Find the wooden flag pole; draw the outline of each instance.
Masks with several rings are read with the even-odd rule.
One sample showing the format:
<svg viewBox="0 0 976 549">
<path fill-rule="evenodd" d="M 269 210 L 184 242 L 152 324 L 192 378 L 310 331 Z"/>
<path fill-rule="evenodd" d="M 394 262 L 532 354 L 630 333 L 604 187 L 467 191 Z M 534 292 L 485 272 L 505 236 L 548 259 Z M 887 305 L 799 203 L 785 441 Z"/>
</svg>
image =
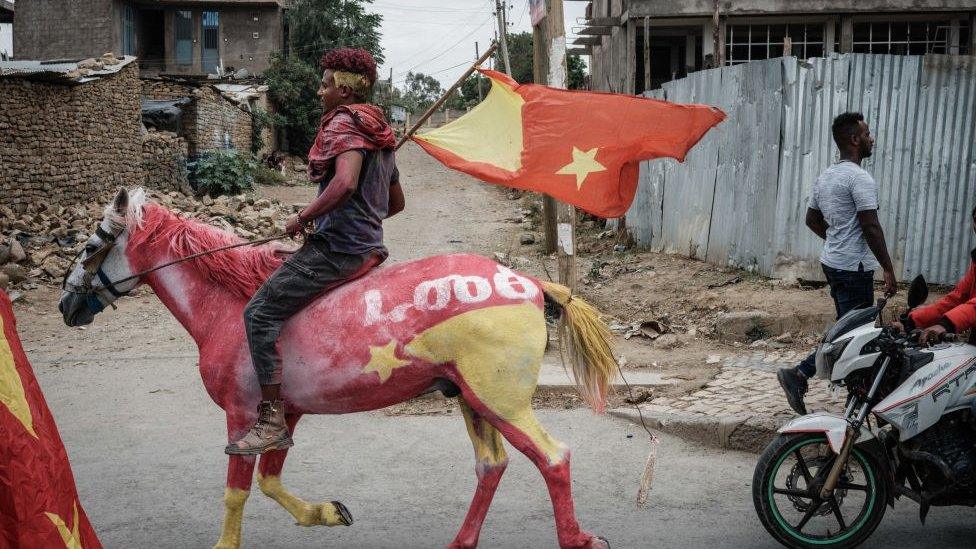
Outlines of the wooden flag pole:
<svg viewBox="0 0 976 549">
<path fill-rule="evenodd" d="M 498 42 L 493 42 L 492 44 L 470 68 L 442 95 L 404 135 L 396 145 L 395 150 L 397 150 L 417 131 L 450 96 L 456 89 L 460 87 L 467 78 L 473 73 L 488 59 L 493 55 L 498 48 Z"/>
<path fill-rule="evenodd" d="M 567 88 L 567 78 L 566 43 L 563 6 L 563 0 L 545 0 L 546 16 L 533 28 L 534 64 L 535 81 L 556 88 Z M 577 286 L 577 268 L 575 260 L 576 239 L 575 234 L 575 209 L 572 205 L 555 201 L 551 196 L 544 195 L 544 227 L 546 231 L 546 240 L 547 252 L 556 251 L 558 260 L 558 282 L 567 286 L 575 293 Z"/>
</svg>

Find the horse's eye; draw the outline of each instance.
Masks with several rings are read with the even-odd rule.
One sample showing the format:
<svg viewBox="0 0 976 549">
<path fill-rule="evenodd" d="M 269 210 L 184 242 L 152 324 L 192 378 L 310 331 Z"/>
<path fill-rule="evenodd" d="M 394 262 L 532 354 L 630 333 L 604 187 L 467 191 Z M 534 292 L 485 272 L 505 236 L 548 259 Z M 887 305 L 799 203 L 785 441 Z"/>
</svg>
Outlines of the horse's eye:
<svg viewBox="0 0 976 549">
<path fill-rule="evenodd" d="M 86 253 L 90 255 L 94 253 L 98 250 L 98 246 L 94 244 L 86 244 L 85 249 Z"/>
</svg>

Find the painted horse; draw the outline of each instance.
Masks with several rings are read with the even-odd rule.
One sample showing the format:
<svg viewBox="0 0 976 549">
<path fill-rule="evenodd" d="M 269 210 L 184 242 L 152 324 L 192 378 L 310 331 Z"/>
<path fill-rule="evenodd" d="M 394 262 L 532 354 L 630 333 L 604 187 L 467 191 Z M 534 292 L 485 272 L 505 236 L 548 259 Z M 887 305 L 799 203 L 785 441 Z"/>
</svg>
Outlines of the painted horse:
<svg viewBox="0 0 976 549">
<path fill-rule="evenodd" d="M 476 547 L 483 520 L 508 461 L 502 438 L 526 455 L 542 473 L 552 501 L 559 545 L 564 548 L 608 547 L 606 541 L 581 529 L 574 513 L 568 448 L 547 433 L 530 408 L 547 339 L 545 304 L 552 306 L 561 314 L 560 333 L 567 345 L 580 392 L 595 410 L 602 411 L 615 364 L 609 344 L 609 332 L 593 308 L 561 286 L 535 280 L 482 257 L 458 254 L 438 256 L 376 269 L 323 295 L 286 323 L 278 341 L 283 361 L 283 389 L 289 427 L 293 430 L 303 414 L 337 414 L 379 409 L 437 389 L 458 398 L 475 451 L 477 486 L 469 511 L 450 547 Z M 199 369 L 208 394 L 226 413 L 228 440 L 237 440 L 256 419 L 260 394 L 244 334 L 242 314 L 249 297 L 282 262 L 283 246 L 276 244 L 229 249 L 142 274 L 155 267 L 193 254 L 244 241 L 230 233 L 181 217 L 156 204 L 146 202 L 142 189 L 119 193 L 68 275 L 59 306 L 68 326 L 89 324 L 98 312 L 141 283 L 148 284 L 194 339 L 199 349 Z M 260 456 L 257 481 L 262 492 L 282 505 L 302 525 L 351 525 L 352 517 L 340 502 L 310 504 L 289 493 L 282 485 L 281 473 L 288 450 L 277 450 Z M 241 524 L 256 462 L 255 456 L 230 456 L 225 494 L 225 519 L 217 548 L 235 548 L 241 545 Z"/>
</svg>

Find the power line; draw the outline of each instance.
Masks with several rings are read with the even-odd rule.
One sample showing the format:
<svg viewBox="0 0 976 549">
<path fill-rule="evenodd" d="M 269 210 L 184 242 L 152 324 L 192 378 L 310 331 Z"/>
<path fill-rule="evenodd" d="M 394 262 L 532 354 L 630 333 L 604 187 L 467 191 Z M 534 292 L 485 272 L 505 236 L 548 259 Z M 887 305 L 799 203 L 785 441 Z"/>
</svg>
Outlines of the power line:
<svg viewBox="0 0 976 549">
<path fill-rule="evenodd" d="M 399 74 L 401 75 L 407 72 L 410 72 L 420 66 L 435 60 L 452 50 L 456 46 L 474 34 L 488 23 L 494 19 L 494 15 L 491 15 L 483 21 L 480 25 L 464 36 L 437 54 L 430 58 L 414 65 L 405 71 L 401 71 Z"/>
<path fill-rule="evenodd" d="M 465 61 L 456 65 L 435 71 L 426 73 L 421 73 L 427 76 L 431 76 L 437 74 L 443 73 L 453 69 L 471 64 L 471 61 Z M 394 82 L 394 85 L 398 85 L 406 82 L 408 79 L 404 78 Z"/>
<path fill-rule="evenodd" d="M 528 8 L 530 0 L 525 0 L 523 9 L 519 17 L 518 21 L 516 25 L 517 27 L 521 25 L 522 21 L 528 10 Z"/>
<path fill-rule="evenodd" d="M 405 4 L 401 2 L 395 4 L 375 3 L 371 5 L 381 8 L 412 12 L 447 13 L 487 13 L 484 6 L 475 8 L 434 7 Z"/>
</svg>

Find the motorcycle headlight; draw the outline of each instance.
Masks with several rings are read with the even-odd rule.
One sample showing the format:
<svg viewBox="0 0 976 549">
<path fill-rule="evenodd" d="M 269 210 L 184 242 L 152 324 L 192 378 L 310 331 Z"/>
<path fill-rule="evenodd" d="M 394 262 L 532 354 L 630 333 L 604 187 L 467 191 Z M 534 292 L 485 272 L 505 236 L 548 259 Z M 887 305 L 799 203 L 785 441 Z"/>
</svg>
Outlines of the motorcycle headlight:
<svg viewBox="0 0 976 549">
<path fill-rule="evenodd" d="M 816 353 L 816 366 L 818 378 L 830 379 L 834 365 L 843 353 L 847 346 L 854 338 L 848 338 L 833 343 L 827 342 L 821 344 Z"/>
</svg>

